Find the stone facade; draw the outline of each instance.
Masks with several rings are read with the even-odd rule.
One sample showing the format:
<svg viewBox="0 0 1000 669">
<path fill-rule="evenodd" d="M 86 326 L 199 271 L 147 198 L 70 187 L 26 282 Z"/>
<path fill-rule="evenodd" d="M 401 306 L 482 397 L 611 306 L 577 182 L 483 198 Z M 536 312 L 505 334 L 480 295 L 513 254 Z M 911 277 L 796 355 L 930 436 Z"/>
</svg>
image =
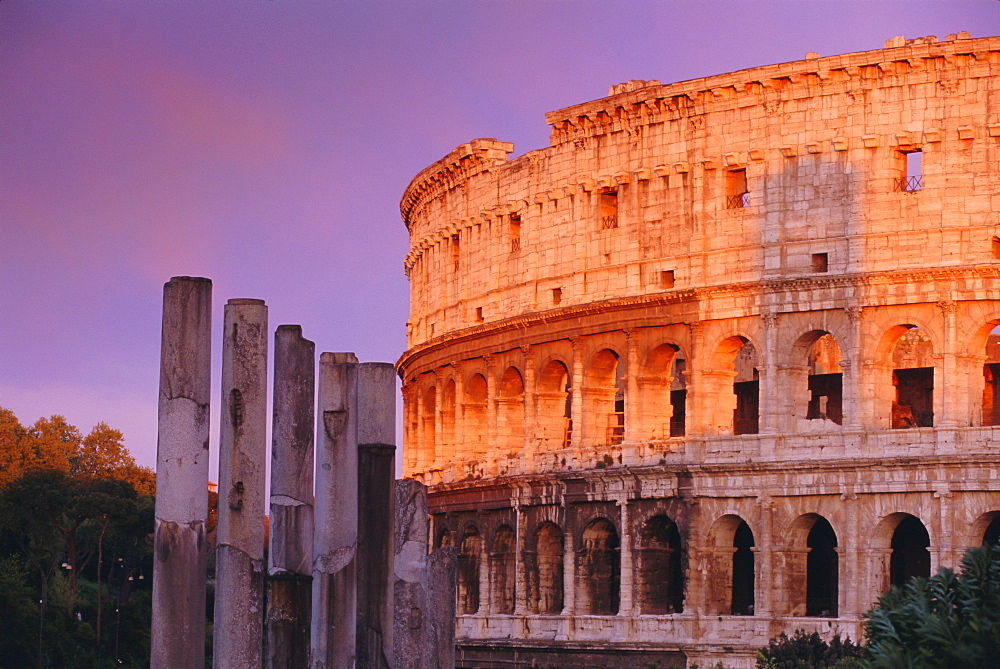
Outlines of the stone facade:
<svg viewBox="0 0 1000 669">
<path fill-rule="evenodd" d="M 485 138 L 461 146 L 416 176 L 400 205 L 412 242 L 404 264 L 412 289 L 407 351 L 397 364 L 404 392 L 404 474 L 430 485 L 433 544 L 458 547 L 458 666 L 487 667 L 498 658 L 545 665 L 620 666 L 687 659 L 743 667 L 770 636 L 797 628 L 862 637 L 860 616 L 891 583 L 956 564 L 964 549 L 1000 534 L 1000 461 L 992 441 L 1000 438 L 997 329 L 1000 319 L 1000 39 L 959 35 L 887 41 L 884 49 L 762 67 L 676 84 L 636 81 L 612 87 L 608 97 L 547 114 L 551 146 L 508 160 L 513 145 Z"/>
</svg>

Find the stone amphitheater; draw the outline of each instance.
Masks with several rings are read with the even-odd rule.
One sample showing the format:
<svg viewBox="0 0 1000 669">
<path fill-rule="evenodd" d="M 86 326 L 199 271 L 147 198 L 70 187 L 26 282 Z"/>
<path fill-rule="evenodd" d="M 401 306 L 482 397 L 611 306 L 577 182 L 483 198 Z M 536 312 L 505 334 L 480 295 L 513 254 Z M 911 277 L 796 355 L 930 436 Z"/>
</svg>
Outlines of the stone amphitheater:
<svg viewBox="0 0 1000 669">
<path fill-rule="evenodd" d="M 881 49 L 772 65 L 673 84 L 637 80 L 611 87 L 608 97 L 548 113 L 551 145 L 510 160 L 513 144 L 485 138 L 464 144 L 418 174 L 405 191 L 400 208 L 412 242 L 404 264 L 411 286 L 408 349 L 398 362 L 404 397 L 404 475 L 429 484 L 433 544 L 459 547 L 458 667 L 500 667 L 753 666 L 753 651 L 782 631 L 804 630 L 862 638 L 862 615 L 889 586 L 958 562 L 964 550 L 1000 534 L 1000 304 L 1000 38 L 890 38 Z"/>
</svg>

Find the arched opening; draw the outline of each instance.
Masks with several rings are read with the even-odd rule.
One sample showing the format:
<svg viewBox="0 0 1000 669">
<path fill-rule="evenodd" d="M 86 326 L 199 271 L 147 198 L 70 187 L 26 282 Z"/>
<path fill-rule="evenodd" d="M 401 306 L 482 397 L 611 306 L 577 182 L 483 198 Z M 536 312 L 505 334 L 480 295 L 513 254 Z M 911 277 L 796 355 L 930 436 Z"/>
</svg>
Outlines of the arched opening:
<svg viewBox="0 0 1000 669">
<path fill-rule="evenodd" d="M 683 574 L 680 536 L 676 525 L 667 515 L 657 515 L 649 519 L 644 525 L 640 535 L 639 558 L 638 591 L 640 612 L 650 614 L 670 614 L 682 612 L 684 591 Z"/>
<path fill-rule="evenodd" d="M 1000 326 L 996 326 L 988 335 L 985 352 L 987 358 L 983 368 L 984 380 L 984 385 L 982 405 L 982 425 L 986 426 L 993 425 L 1000 425 Z"/>
<path fill-rule="evenodd" d="M 564 607 L 563 579 L 564 573 L 563 553 L 564 549 L 564 535 L 560 528 L 554 523 L 547 521 L 539 526 L 535 533 L 534 540 L 535 548 L 533 568 L 529 567 L 529 581 L 532 587 L 530 602 L 533 612 L 544 615 L 560 614 Z"/>
<path fill-rule="evenodd" d="M 481 551 L 481 539 L 478 530 L 475 526 L 469 526 L 465 531 L 459 547 L 458 563 L 457 606 L 459 614 L 474 614 L 478 612 L 480 605 L 480 588 L 479 567 Z"/>
<path fill-rule="evenodd" d="M 453 546 L 453 542 L 451 533 L 449 529 L 445 527 L 440 530 L 437 534 L 437 538 L 435 544 L 435 548 Z"/>
<path fill-rule="evenodd" d="M 624 368 L 617 353 L 609 349 L 603 349 L 594 355 L 585 373 L 584 404 L 583 416 L 587 423 L 585 433 L 591 445 L 612 445 L 622 443 L 625 429 L 624 414 Z"/>
<path fill-rule="evenodd" d="M 519 452 L 524 446 L 524 386 L 520 372 L 515 367 L 508 367 L 500 379 L 498 390 L 498 406 L 496 439 L 499 450 L 503 454 L 513 454 Z"/>
<path fill-rule="evenodd" d="M 620 571 L 619 538 L 613 524 L 605 519 L 599 518 L 590 522 L 582 533 L 577 574 L 577 591 L 580 597 L 580 612 L 585 614 L 602 615 L 614 615 L 618 613 L 619 605 Z"/>
<path fill-rule="evenodd" d="M 808 380 L 809 400 L 806 416 L 806 420 L 829 420 L 837 424 L 843 424 L 842 398 L 843 394 L 843 376 L 840 364 L 842 352 L 835 338 L 826 332 L 813 342 L 808 351 Z"/>
<path fill-rule="evenodd" d="M 501 525 L 494 534 L 492 549 L 490 556 L 490 568 L 491 598 L 493 605 L 493 612 L 501 614 L 513 614 L 515 605 L 515 535 L 513 529 L 507 525 Z"/>
<path fill-rule="evenodd" d="M 934 375 L 932 342 L 919 327 L 907 325 L 905 330 L 895 343 L 892 353 L 892 382 L 895 389 L 895 400 L 892 405 L 892 413 L 891 424 L 893 428 L 930 427 L 934 425 L 933 400 Z"/>
<path fill-rule="evenodd" d="M 670 395 L 670 402 L 672 410 L 669 436 L 674 437 L 686 436 L 686 408 L 687 400 L 686 377 L 686 360 L 677 355 L 672 360 Z"/>
<path fill-rule="evenodd" d="M 441 435 L 439 441 L 437 462 L 448 463 L 454 456 L 455 442 L 456 390 L 456 385 L 454 379 L 449 379 L 445 385 L 441 408 Z"/>
<path fill-rule="evenodd" d="M 748 340 L 737 350 L 734 360 L 734 369 L 736 374 L 733 385 L 733 392 L 736 397 L 736 405 L 733 420 L 733 434 L 757 434 L 759 430 L 759 383 L 758 360 L 756 349 Z"/>
<path fill-rule="evenodd" d="M 839 557 L 837 551 L 837 538 L 831 524 L 824 518 L 818 516 L 807 536 L 806 579 L 806 616 L 823 617 L 836 617 L 838 613 L 839 573 Z"/>
<path fill-rule="evenodd" d="M 755 545 L 753 534 L 748 524 L 742 519 L 735 532 L 733 542 L 734 552 L 732 558 L 732 594 L 731 611 L 732 615 L 753 615 L 755 600 L 755 566 L 753 549 Z"/>
<path fill-rule="evenodd" d="M 487 411 L 487 383 L 483 375 L 477 373 L 471 377 L 465 387 L 464 410 L 464 427 L 463 448 L 471 458 L 478 458 L 484 456 L 487 451 L 487 434 L 488 430 Z"/>
<path fill-rule="evenodd" d="M 929 536 L 925 527 L 920 520 L 910 514 L 903 514 L 893 533 L 891 543 L 890 572 L 890 584 L 896 586 L 902 586 L 913 577 L 930 577 L 930 554 L 928 550 L 930 543 Z"/>
<path fill-rule="evenodd" d="M 421 462 L 424 467 L 433 464 L 438 442 L 436 428 L 437 390 L 432 386 L 424 392 L 422 408 L 422 414 L 423 432 L 420 451 L 422 455 Z"/>
<path fill-rule="evenodd" d="M 987 526 L 983 535 L 983 539 L 982 543 L 989 545 L 996 546 L 1000 545 L 1000 513 L 996 513 Z"/>
<path fill-rule="evenodd" d="M 567 448 L 570 443 L 572 431 L 571 406 L 572 402 L 571 377 L 565 364 L 557 359 L 546 364 L 537 378 L 536 398 L 538 407 L 537 418 L 540 451 Z"/>
</svg>

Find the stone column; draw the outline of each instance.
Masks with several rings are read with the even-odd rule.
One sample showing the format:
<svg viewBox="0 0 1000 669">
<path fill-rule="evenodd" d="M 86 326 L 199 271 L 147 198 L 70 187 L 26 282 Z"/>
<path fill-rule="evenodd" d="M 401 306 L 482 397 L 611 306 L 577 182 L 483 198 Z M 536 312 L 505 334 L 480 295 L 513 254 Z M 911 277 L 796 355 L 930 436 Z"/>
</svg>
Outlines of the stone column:
<svg viewBox="0 0 1000 669">
<path fill-rule="evenodd" d="M 709 364 L 709 357 L 704 350 L 704 325 L 700 323 L 692 323 L 688 325 L 690 341 L 688 364 L 683 373 L 685 377 L 685 386 L 687 390 L 686 405 L 686 437 L 709 435 L 713 434 L 707 427 L 707 415 L 703 406 L 704 402 L 703 396 L 707 391 L 705 380 L 701 372 Z"/>
<path fill-rule="evenodd" d="M 583 397 L 584 373 L 582 343 L 578 337 L 573 337 L 571 341 L 573 353 L 571 375 L 571 417 L 572 429 L 570 445 L 578 466 L 584 436 Z"/>
<path fill-rule="evenodd" d="M 960 378 L 957 361 L 957 304 L 952 300 L 941 300 L 937 304 L 943 315 L 943 347 L 940 371 L 942 379 L 934 379 L 935 395 L 940 394 L 940 409 L 936 405 L 933 409 L 936 413 L 933 425 L 940 427 L 953 427 L 970 424 L 962 408 L 961 396 L 968 389 Z M 937 397 L 934 404 L 938 405 Z M 940 411 L 940 417 L 936 414 Z"/>
<path fill-rule="evenodd" d="M 430 537 L 426 486 L 414 480 L 395 481 L 394 586 L 393 652 L 396 669 L 452 669 L 455 665 L 455 611 L 457 576 L 457 550 L 452 547 L 439 548 L 428 555 Z"/>
<path fill-rule="evenodd" d="M 622 449 L 622 458 L 625 465 L 638 465 L 638 454 L 642 451 L 637 445 L 643 435 L 648 434 L 643 418 L 641 410 L 638 381 L 640 365 L 637 340 L 634 331 L 629 330 L 625 332 L 627 341 L 624 359 L 620 364 L 625 364 L 624 431 Z"/>
<path fill-rule="evenodd" d="M 361 363 L 358 370 L 358 533 L 356 666 L 360 669 L 388 669 L 393 666 L 393 556 L 395 429 L 395 369 L 391 363 Z"/>
<path fill-rule="evenodd" d="M 529 345 L 523 345 L 521 349 L 524 356 L 524 393 L 523 397 L 524 421 L 524 435 L 523 450 L 521 460 L 523 472 L 534 473 L 534 459 L 538 444 L 537 406 L 535 365 L 536 361 L 535 353 Z"/>
<path fill-rule="evenodd" d="M 428 559 L 427 571 L 428 589 L 428 600 L 427 605 L 430 612 L 430 649 L 425 666 L 428 669 L 453 669 L 456 665 L 456 628 L 456 598 L 458 563 L 458 550 L 454 547 L 442 547 L 432 552 Z"/>
<path fill-rule="evenodd" d="M 430 627 L 431 613 L 428 607 L 428 595 L 426 591 L 429 526 L 426 486 L 414 480 L 397 480 L 395 484 L 394 566 L 394 595 L 393 647 L 398 669 L 424 669 L 427 665 L 426 657 L 431 639 Z"/>
<path fill-rule="evenodd" d="M 329 669 L 354 666 L 356 627 L 356 552 L 358 537 L 358 451 L 357 447 L 358 425 L 358 363 L 354 353 L 322 353 L 320 357 L 317 411 L 315 509 L 310 666 L 314 669 Z"/>
<path fill-rule="evenodd" d="M 211 360 L 211 281 L 203 278 L 175 277 L 164 285 L 158 417 L 152 618 L 150 666 L 155 669 L 184 669 L 204 666 L 206 583 L 206 530 L 209 451 L 209 408 Z"/>
<path fill-rule="evenodd" d="M 846 428 L 858 430 L 863 423 L 863 413 L 864 409 L 861 398 L 865 396 L 861 385 L 862 363 L 863 357 L 861 347 L 861 329 L 862 307 L 846 307 L 844 311 L 850 325 L 850 334 L 842 349 L 845 359 L 840 362 L 843 375 L 842 380 L 842 401 L 843 423 Z"/>
<path fill-rule="evenodd" d="M 620 563 L 619 616 L 628 617 L 634 615 L 633 606 L 633 600 L 635 588 L 635 565 L 632 553 L 632 534 L 629 530 L 630 524 L 628 498 L 623 498 L 617 501 L 620 508 L 620 525 L 619 529 Z"/>
<path fill-rule="evenodd" d="M 772 434 L 783 431 L 795 432 L 797 427 L 789 412 L 797 402 L 802 402 L 804 398 L 788 393 L 788 387 L 782 388 L 789 381 L 783 373 L 779 377 L 776 328 L 777 314 L 770 312 L 761 313 L 761 319 L 764 325 L 764 356 L 760 387 L 759 420 L 759 433 L 764 434 Z M 804 401 L 808 404 L 808 392 Z M 805 409 L 800 412 L 805 416 Z"/>
<path fill-rule="evenodd" d="M 497 420 L 498 406 L 497 395 L 496 363 L 493 355 L 488 354 L 483 356 L 486 366 L 487 396 L 487 453 L 485 467 L 486 476 L 492 477 L 497 475 L 500 453 L 498 445 Z"/>
<path fill-rule="evenodd" d="M 271 482 L 270 495 L 270 536 L 266 626 L 267 648 L 265 664 L 268 669 L 295 669 L 308 666 L 313 544 L 313 496 L 315 377 L 315 344 L 303 338 L 299 325 L 282 325 L 275 331 Z"/>
<path fill-rule="evenodd" d="M 514 509 L 516 521 L 515 548 L 515 614 L 523 616 L 528 614 L 528 578 L 526 572 L 524 559 L 527 528 L 527 516 L 522 508 L 520 500 L 516 499 L 514 503 Z"/>
<path fill-rule="evenodd" d="M 267 308 L 261 299 L 230 299 L 225 307 L 223 339 L 218 522 L 216 560 L 216 588 L 213 645 L 213 667 L 261 667 L 263 640 L 263 563 L 265 506 L 264 501 L 266 450 Z"/>
</svg>

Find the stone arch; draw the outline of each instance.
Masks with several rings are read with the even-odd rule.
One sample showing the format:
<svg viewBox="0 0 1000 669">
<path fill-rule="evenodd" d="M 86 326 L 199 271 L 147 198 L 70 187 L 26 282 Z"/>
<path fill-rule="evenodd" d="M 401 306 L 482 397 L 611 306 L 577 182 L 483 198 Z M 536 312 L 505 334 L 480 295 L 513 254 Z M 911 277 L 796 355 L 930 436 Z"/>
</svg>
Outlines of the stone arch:
<svg viewBox="0 0 1000 669">
<path fill-rule="evenodd" d="M 759 430 L 759 361 L 756 347 L 743 335 L 732 335 L 720 341 L 711 357 L 711 368 L 706 370 L 705 415 L 709 418 L 708 429 L 717 434 L 756 434 Z"/>
<path fill-rule="evenodd" d="M 981 514 L 970 524 L 967 546 L 976 546 L 982 544 L 990 544 L 996 546 L 1000 543 L 1000 510 L 992 510 Z"/>
<path fill-rule="evenodd" d="M 497 398 L 497 416 L 496 439 L 498 448 L 501 454 L 512 454 L 520 452 L 524 445 L 524 384 L 520 371 L 512 366 L 506 369 L 499 379 Z"/>
<path fill-rule="evenodd" d="M 488 388 L 486 379 L 481 373 L 474 373 L 468 380 L 465 385 L 463 414 L 464 418 L 464 447 L 471 458 L 478 458 L 486 455 L 487 449 L 488 421 Z"/>
<path fill-rule="evenodd" d="M 755 541 L 751 528 L 743 518 L 734 514 L 727 514 L 717 520 L 710 531 L 708 595 L 712 612 L 719 615 L 753 615 L 755 603 Z"/>
<path fill-rule="evenodd" d="M 474 525 L 468 525 L 464 531 L 459 546 L 458 564 L 457 603 L 458 613 L 462 615 L 476 614 L 480 607 L 480 562 L 482 547 L 482 542 L 478 528 Z"/>
<path fill-rule="evenodd" d="M 640 612 L 647 614 L 666 614 L 681 613 L 683 609 L 684 587 L 681 538 L 676 523 L 665 514 L 651 516 L 643 525 L 638 538 L 638 568 L 637 581 Z"/>
<path fill-rule="evenodd" d="M 807 513 L 796 518 L 789 527 L 790 549 L 785 552 L 785 571 L 787 602 L 792 615 L 815 617 L 837 617 L 839 606 L 839 552 L 837 535 L 829 521 L 819 514 Z"/>
<path fill-rule="evenodd" d="M 533 535 L 534 552 L 528 555 L 527 566 L 529 589 L 529 606 L 533 613 L 544 615 L 555 615 L 561 613 L 564 607 L 564 535 L 559 526 L 550 521 L 545 521 L 538 526 Z"/>
<path fill-rule="evenodd" d="M 925 427 L 933 426 L 936 399 L 934 389 L 936 375 L 934 353 L 938 348 L 932 330 L 916 320 L 889 326 L 879 339 L 876 348 L 876 363 L 874 384 L 876 416 L 889 416 L 889 427 L 896 428 Z"/>
<path fill-rule="evenodd" d="M 602 615 L 614 615 L 618 613 L 620 592 L 620 568 L 619 537 L 614 525 L 606 518 L 595 518 L 583 529 L 578 556 L 576 592 L 579 599 L 578 611 L 583 614 Z"/>
<path fill-rule="evenodd" d="M 490 554 L 489 572 L 490 577 L 492 612 L 500 614 L 513 614 L 515 606 L 515 578 L 516 542 L 514 530 L 506 523 L 498 527 L 494 533 Z"/>
<path fill-rule="evenodd" d="M 572 378 L 567 365 L 559 359 L 552 359 L 546 363 L 536 378 L 536 400 L 538 409 L 536 413 L 537 429 L 540 450 L 552 450 L 566 448 L 570 445 L 572 430 L 571 408 L 572 402 Z"/>
<path fill-rule="evenodd" d="M 685 432 L 684 420 L 686 412 L 686 381 L 683 375 L 685 361 L 678 346 L 670 343 L 661 343 L 650 350 L 647 354 L 638 379 L 643 430 L 639 436 L 640 440 L 666 439 L 672 436 L 683 436 Z"/>
<path fill-rule="evenodd" d="M 816 329 L 801 334 L 792 346 L 787 364 L 779 368 L 782 377 L 777 386 L 782 389 L 778 394 L 785 399 L 781 412 L 787 421 L 786 431 L 794 432 L 822 430 L 831 426 L 843 424 L 843 371 L 840 364 L 843 357 L 839 342 L 829 331 Z"/>
<path fill-rule="evenodd" d="M 984 356 L 982 368 L 983 380 L 983 387 L 979 411 L 973 411 L 973 424 L 985 426 L 1000 425 L 1000 320 L 991 320 L 979 328 L 973 337 L 973 351 L 977 351 Z M 974 380 L 970 372 L 970 381 Z M 980 340 L 986 340 L 976 345 Z"/>
<path fill-rule="evenodd" d="M 929 551 L 930 539 L 926 527 L 917 517 L 907 513 L 896 513 L 890 515 L 879 524 L 883 527 L 882 534 L 891 527 L 891 536 L 889 542 L 890 551 L 888 581 L 889 585 L 901 586 L 914 577 L 929 577 L 931 560 Z"/>
<path fill-rule="evenodd" d="M 621 444 L 624 436 L 624 405 L 625 399 L 624 366 L 618 353 L 608 347 L 595 352 L 584 371 L 584 386 L 582 390 L 584 430 L 584 437 L 590 446 Z"/>
</svg>

